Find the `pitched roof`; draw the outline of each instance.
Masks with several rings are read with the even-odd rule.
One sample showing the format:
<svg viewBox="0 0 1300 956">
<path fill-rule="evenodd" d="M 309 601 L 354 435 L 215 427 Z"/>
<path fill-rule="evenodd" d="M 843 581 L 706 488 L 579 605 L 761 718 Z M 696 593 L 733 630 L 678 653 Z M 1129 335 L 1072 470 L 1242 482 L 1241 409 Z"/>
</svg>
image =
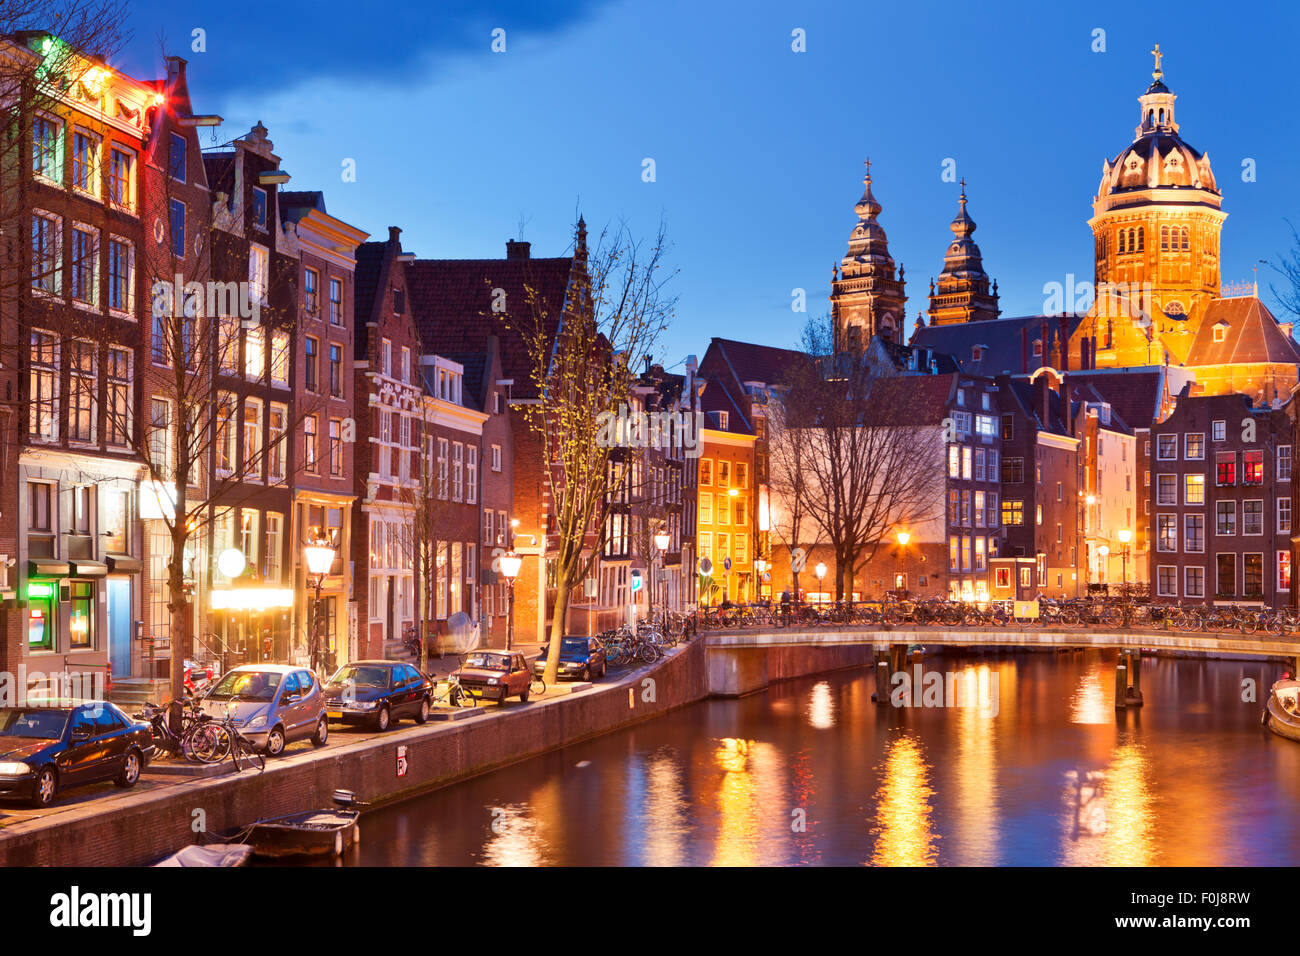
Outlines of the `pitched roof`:
<svg viewBox="0 0 1300 956">
<path fill-rule="evenodd" d="M 489 337 L 494 334 L 499 338 L 503 376 L 514 379 L 516 392 L 530 388 L 533 364 L 517 323 L 531 320 L 530 289 L 535 295 L 554 331 L 565 308 L 574 262 L 573 257 L 458 260 L 417 260 L 408 264 L 407 283 L 411 306 L 426 352 L 449 356 L 485 352 Z M 493 311 L 494 302 L 500 302 L 503 292 L 505 312 Z"/>
<path fill-rule="evenodd" d="M 1185 364 L 1189 366 L 1211 366 L 1227 364 L 1272 363 L 1300 364 L 1300 349 L 1290 335 L 1282 330 L 1276 319 L 1257 296 L 1212 299 L 1206 307 Z M 1216 328 L 1222 329 L 1222 341 L 1216 341 Z"/>
<path fill-rule="evenodd" d="M 881 377 L 871 381 L 871 397 L 868 405 L 872 420 L 870 424 L 896 426 L 940 425 L 948 416 L 956 377 L 955 373 L 925 376 Z"/>
<path fill-rule="evenodd" d="M 908 344 L 952 356 L 964 373 L 990 376 L 1028 373 L 1046 363 L 1049 352 L 1059 341 L 1061 316 L 1032 315 L 1015 317 L 1006 317 L 985 321 L 917 327 Z M 1067 312 L 1067 341 L 1082 321 L 1083 314 Z M 1042 356 L 1034 357 L 1031 344 L 1041 337 L 1044 323 L 1048 333 Z M 1022 351 L 1022 330 L 1027 330 L 1030 345 L 1027 370 Z M 982 346 L 980 360 L 974 360 L 975 346 Z"/>
<path fill-rule="evenodd" d="M 789 385 L 790 370 L 806 363 L 806 357 L 802 352 L 771 346 L 713 337 L 706 359 L 717 349 L 716 353 L 735 378 L 736 383 L 743 386 L 744 382 L 761 382 L 768 385 Z"/>
<path fill-rule="evenodd" d="M 1110 403 L 1113 411 L 1131 428 L 1148 428 L 1160 416 L 1165 396 L 1165 370 L 1161 365 L 1122 369 L 1093 369 L 1068 373 L 1068 380 L 1076 386 L 1088 386 L 1105 401 Z"/>
</svg>

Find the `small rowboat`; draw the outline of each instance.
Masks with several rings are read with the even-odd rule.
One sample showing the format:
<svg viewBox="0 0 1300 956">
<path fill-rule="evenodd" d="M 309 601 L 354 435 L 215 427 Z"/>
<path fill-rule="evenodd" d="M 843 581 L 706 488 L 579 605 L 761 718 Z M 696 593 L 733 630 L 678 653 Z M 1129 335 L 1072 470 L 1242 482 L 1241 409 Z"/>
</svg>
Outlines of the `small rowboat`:
<svg viewBox="0 0 1300 956">
<path fill-rule="evenodd" d="M 256 823 L 249 828 L 247 841 L 256 856 L 274 858 L 309 856 L 337 856 L 360 840 L 359 823 L 360 812 L 356 807 L 364 806 L 351 791 L 339 790 L 333 794 L 337 808 L 306 811 Z"/>
<path fill-rule="evenodd" d="M 250 846 L 239 844 L 221 844 L 203 845 L 194 844 L 185 847 L 153 865 L 157 867 L 234 867 L 246 865 L 253 851 Z"/>
<path fill-rule="evenodd" d="M 1275 734 L 1300 743 L 1300 680 L 1282 680 L 1273 684 L 1261 721 Z"/>
</svg>

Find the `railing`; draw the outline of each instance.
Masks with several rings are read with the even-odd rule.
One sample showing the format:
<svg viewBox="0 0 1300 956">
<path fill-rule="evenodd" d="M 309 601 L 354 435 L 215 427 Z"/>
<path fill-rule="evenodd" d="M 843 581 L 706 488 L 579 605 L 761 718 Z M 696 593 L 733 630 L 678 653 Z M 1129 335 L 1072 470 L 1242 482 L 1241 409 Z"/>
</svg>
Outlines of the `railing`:
<svg viewBox="0 0 1300 956">
<path fill-rule="evenodd" d="M 944 599 L 735 604 L 701 608 L 696 617 L 700 630 L 745 628 L 840 626 L 894 627 L 1006 627 L 1037 628 L 1050 627 L 1198 631 L 1205 632 L 1273 633 L 1280 636 L 1300 632 L 1300 613 L 1293 609 L 1250 608 L 1105 599 L 1039 599 L 1037 617 L 1017 616 L 1012 601 L 963 602 Z"/>
</svg>

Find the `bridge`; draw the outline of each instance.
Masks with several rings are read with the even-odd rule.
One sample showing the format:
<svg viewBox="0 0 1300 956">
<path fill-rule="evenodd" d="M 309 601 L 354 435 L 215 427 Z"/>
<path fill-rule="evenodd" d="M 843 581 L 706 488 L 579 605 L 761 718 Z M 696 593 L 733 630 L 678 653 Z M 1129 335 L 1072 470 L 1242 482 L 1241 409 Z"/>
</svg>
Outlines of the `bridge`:
<svg viewBox="0 0 1300 956">
<path fill-rule="evenodd" d="M 1092 648 L 1117 650 L 1121 659 L 1116 672 L 1116 707 L 1141 706 L 1141 654 L 1142 650 L 1202 652 L 1210 656 L 1237 657 L 1245 656 L 1283 659 L 1294 674 L 1300 650 L 1300 635 L 1281 636 L 1143 629 L 1113 629 L 1046 627 L 1006 628 L 903 626 L 834 626 L 707 630 L 703 637 L 706 650 L 709 691 L 715 696 L 736 697 L 762 690 L 772 682 L 844 667 L 875 666 L 877 702 L 888 701 L 890 676 L 905 669 L 908 645 L 1063 649 Z"/>
</svg>

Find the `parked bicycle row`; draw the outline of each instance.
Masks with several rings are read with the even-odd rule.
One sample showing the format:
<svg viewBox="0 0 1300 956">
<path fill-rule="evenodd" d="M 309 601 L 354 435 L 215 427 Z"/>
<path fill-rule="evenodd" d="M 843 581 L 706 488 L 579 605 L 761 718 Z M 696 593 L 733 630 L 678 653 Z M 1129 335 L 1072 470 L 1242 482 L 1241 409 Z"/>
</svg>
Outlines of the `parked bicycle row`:
<svg viewBox="0 0 1300 956">
<path fill-rule="evenodd" d="M 1095 599 L 1042 599 L 1020 603 L 1020 609 L 1011 601 L 966 602 L 940 599 L 808 603 L 762 603 L 701 608 L 697 622 L 702 629 L 855 625 L 868 626 L 899 626 L 1028 627 L 1043 626 L 1157 629 L 1189 631 L 1291 634 L 1300 632 L 1300 613 L 1294 610 L 1230 605 L 1171 604 Z"/>
</svg>

